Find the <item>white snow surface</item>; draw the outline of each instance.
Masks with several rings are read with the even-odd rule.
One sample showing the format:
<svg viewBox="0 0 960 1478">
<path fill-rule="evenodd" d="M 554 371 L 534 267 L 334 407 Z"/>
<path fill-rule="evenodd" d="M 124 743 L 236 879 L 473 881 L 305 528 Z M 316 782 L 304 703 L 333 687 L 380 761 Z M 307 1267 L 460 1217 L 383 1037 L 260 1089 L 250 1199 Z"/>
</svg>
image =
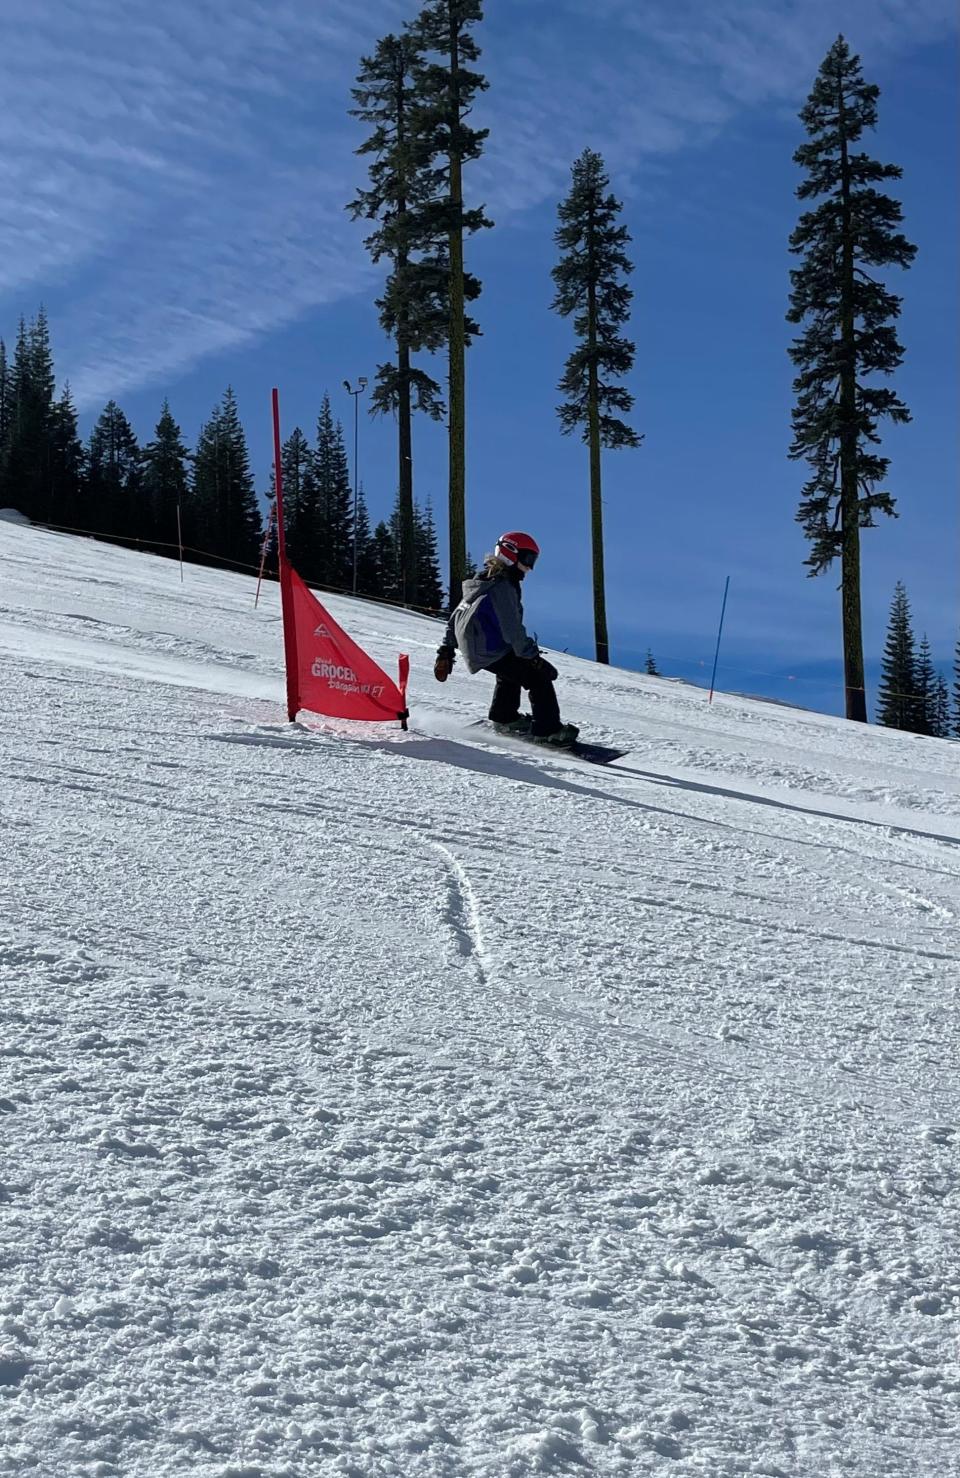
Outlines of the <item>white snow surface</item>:
<svg viewBox="0 0 960 1478">
<path fill-rule="evenodd" d="M 557 656 L 564 716 L 629 755 L 606 770 L 469 727 L 485 711 L 490 682 L 458 670 L 442 688 L 431 676 L 438 624 L 376 604 L 329 597 L 331 613 L 393 674 L 398 649 L 411 652 L 411 730 L 285 716 L 278 587 L 230 574 L 175 563 L 0 521 L 0 1128 L 0 1473 L 58 1478 L 293 1478 L 302 1475 L 523 1478 L 528 1474 L 928 1478 L 960 1473 L 958 1128 L 960 745 L 861 726 L 673 683 Z"/>
</svg>

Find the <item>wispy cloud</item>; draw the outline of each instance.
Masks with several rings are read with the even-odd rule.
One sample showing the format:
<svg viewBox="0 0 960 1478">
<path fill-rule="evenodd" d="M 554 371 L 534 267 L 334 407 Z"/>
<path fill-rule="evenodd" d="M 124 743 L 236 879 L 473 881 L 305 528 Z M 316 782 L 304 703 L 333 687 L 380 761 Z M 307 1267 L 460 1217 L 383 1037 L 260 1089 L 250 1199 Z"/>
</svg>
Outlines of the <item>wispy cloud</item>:
<svg viewBox="0 0 960 1478">
<path fill-rule="evenodd" d="M 410 0 L 169 0 L 162 8 L 143 0 L 48 0 L 23 10 L 7 31 L 0 67 L 5 103 L 0 119 L 0 302 L 14 314 L 50 293 L 63 300 L 57 316 L 58 363 L 70 376 L 79 405 L 90 406 L 134 386 L 173 378 L 197 362 L 364 287 L 370 278 L 358 231 L 343 209 L 361 175 L 353 151 L 360 135 L 345 111 L 358 57 L 416 8 Z M 524 5 L 488 5 L 484 63 L 492 85 L 476 111 L 492 130 L 489 149 L 472 179 L 501 225 L 558 196 L 573 156 L 588 142 L 604 150 L 613 169 L 634 184 L 642 170 L 717 130 L 741 109 L 798 98 L 830 39 L 842 25 L 871 54 L 941 35 L 954 24 L 948 0 L 716 0 L 710 7 L 684 0 L 525 0 Z"/>
</svg>

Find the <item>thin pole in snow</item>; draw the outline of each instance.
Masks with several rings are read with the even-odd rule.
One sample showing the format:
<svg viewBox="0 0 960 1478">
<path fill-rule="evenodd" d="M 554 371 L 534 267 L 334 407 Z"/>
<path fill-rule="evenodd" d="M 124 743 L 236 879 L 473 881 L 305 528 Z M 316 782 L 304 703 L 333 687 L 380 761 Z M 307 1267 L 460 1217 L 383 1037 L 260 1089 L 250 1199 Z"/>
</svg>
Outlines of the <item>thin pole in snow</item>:
<svg viewBox="0 0 960 1478">
<path fill-rule="evenodd" d="M 181 520 L 181 506 L 178 498 L 177 507 L 177 524 L 179 555 L 180 573 L 181 584 L 184 584 L 183 559 L 183 550 Z"/>
<path fill-rule="evenodd" d="M 266 532 L 263 540 L 255 600 L 255 609 L 258 605 L 260 592 L 270 538 L 276 513 L 276 501 L 271 504 Z"/>
<path fill-rule="evenodd" d="M 293 591 L 286 559 L 285 530 L 283 509 L 282 460 L 278 389 L 272 390 L 278 554 L 285 655 L 288 720 L 293 723 L 299 710 L 298 665 Z"/>
<path fill-rule="evenodd" d="M 720 645 L 726 604 L 730 581 L 729 574 L 726 578 L 718 632 L 717 642 L 714 661 L 708 702 L 712 704 Z"/>
</svg>

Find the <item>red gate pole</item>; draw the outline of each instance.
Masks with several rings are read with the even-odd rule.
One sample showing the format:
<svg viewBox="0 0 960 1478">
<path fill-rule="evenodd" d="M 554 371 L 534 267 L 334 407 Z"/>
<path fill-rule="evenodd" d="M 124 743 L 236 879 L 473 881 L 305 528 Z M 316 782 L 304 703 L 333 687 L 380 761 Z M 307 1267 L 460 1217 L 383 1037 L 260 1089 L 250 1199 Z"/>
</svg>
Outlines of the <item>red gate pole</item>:
<svg viewBox="0 0 960 1478">
<path fill-rule="evenodd" d="M 298 663 L 293 592 L 286 557 L 282 483 L 282 456 L 278 391 L 275 387 L 272 392 L 278 552 L 285 655 L 288 720 L 293 722 L 299 709 Z"/>
</svg>

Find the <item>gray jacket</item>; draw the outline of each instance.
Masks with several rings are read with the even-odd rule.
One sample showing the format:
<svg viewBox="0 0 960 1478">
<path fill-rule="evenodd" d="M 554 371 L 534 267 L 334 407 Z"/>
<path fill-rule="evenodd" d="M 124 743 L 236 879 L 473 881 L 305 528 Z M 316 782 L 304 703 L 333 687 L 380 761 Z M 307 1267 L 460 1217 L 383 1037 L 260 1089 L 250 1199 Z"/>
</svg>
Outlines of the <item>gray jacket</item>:
<svg viewBox="0 0 960 1478">
<path fill-rule="evenodd" d="M 463 599 L 453 612 L 447 626 L 444 645 L 459 650 L 470 673 L 482 670 L 511 651 L 521 658 L 532 659 L 539 655 L 538 644 L 525 632 L 519 586 L 506 575 L 472 577 L 463 583 Z"/>
</svg>

